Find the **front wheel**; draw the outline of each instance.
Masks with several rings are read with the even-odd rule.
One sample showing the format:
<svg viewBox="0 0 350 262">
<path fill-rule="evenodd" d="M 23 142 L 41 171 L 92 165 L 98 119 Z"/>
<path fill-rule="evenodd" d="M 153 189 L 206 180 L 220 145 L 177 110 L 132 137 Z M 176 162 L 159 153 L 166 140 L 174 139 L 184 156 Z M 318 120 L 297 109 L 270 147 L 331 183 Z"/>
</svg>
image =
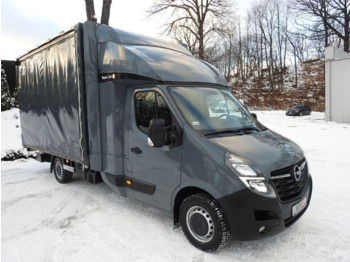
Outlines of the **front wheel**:
<svg viewBox="0 0 350 262">
<path fill-rule="evenodd" d="M 180 208 L 180 224 L 185 235 L 192 245 L 204 251 L 209 252 L 216 251 L 224 247 L 230 236 L 227 223 L 224 214 L 222 210 L 215 200 L 204 194 L 196 194 L 188 197 L 184 200 Z"/>
<path fill-rule="evenodd" d="M 72 179 L 73 173 L 70 172 L 66 170 L 64 170 L 63 163 L 61 158 L 56 157 L 54 160 L 53 167 L 56 180 L 60 183 L 67 183 Z"/>
</svg>

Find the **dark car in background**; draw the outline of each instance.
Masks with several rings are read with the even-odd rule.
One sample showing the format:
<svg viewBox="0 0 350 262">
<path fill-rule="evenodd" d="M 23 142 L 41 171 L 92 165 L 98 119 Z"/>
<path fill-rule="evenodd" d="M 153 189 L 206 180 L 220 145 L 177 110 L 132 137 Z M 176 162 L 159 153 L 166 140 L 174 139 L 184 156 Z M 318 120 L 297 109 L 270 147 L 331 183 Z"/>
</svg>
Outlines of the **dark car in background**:
<svg viewBox="0 0 350 262">
<path fill-rule="evenodd" d="M 294 116 L 309 115 L 311 114 L 311 108 L 309 106 L 303 105 L 297 105 L 287 110 L 286 115 L 290 116 Z"/>
</svg>

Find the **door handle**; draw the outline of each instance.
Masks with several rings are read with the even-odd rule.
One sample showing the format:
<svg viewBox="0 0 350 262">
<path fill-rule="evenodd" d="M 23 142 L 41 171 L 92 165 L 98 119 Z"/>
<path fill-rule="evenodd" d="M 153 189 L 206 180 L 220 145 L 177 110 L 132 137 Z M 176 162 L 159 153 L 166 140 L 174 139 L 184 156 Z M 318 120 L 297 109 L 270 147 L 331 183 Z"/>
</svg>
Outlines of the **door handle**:
<svg viewBox="0 0 350 262">
<path fill-rule="evenodd" d="M 138 147 L 136 147 L 134 148 L 129 149 L 132 150 L 130 151 L 136 154 L 141 154 L 142 152 L 142 150 Z"/>
</svg>

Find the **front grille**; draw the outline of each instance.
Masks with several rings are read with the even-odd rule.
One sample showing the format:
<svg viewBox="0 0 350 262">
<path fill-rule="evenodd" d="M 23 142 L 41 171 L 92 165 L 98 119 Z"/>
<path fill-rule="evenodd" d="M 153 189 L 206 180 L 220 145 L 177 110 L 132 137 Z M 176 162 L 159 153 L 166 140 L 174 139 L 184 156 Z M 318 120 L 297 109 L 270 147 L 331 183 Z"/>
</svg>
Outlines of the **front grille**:
<svg viewBox="0 0 350 262">
<path fill-rule="evenodd" d="M 308 169 L 307 162 L 301 172 L 299 181 L 296 181 L 294 177 L 294 168 L 296 165 L 301 166 L 305 160 L 304 158 L 296 164 L 288 167 L 271 172 L 271 179 L 272 183 L 276 190 L 281 201 L 287 201 L 297 197 L 302 190 L 304 186 L 308 180 Z"/>
</svg>

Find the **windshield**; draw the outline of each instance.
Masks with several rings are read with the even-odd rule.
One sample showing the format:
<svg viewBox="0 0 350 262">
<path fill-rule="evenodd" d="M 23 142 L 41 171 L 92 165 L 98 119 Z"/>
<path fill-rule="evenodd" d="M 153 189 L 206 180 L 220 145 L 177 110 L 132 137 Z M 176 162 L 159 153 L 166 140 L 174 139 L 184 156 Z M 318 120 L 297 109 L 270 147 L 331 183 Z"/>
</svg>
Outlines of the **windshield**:
<svg viewBox="0 0 350 262">
<path fill-rule="evenodd" d="M 302 106 L 293 106 L 292 109 L 302 109 Z"/>
<path fill-rule="evenodd" d="M 169 90 L 174 101 L 184 118 L 191 127 L 203 135 L 213 135 L 221 133 L 235 133 L 239 132 L 242 134 L 257 132 L 261 131 L 264 129 L 239 102 L 228 89 L 223 89 L 203 87 L 172 87 Z"/>
</svg>

